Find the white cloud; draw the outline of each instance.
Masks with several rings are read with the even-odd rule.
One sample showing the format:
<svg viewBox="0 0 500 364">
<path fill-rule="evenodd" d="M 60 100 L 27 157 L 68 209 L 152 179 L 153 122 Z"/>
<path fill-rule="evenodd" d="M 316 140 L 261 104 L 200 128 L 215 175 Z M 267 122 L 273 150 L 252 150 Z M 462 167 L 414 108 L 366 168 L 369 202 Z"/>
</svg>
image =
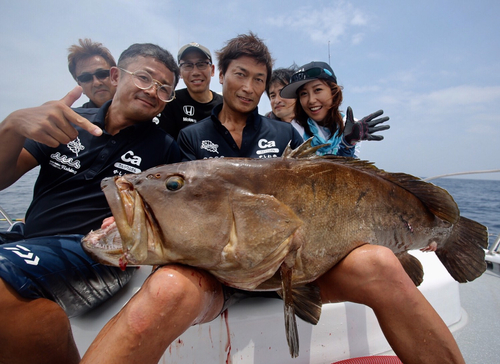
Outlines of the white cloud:
<svg viewBox="0 0 500 364">
<path fill-rule="evenodd" d="M 500 103 L 500 86 L 486 86 L 484 87 L 468 85 L 460 85 L 462 86 L 453 87 L 434 91 L 421 98 L 422 103 L 439 104 L 451 107 L 462 107 L 466 105 L 474 105 L 495 102 Z"/>
<path fill-rule="evenodd" d="M 368 16 L 348 2 L 341 1 L 335 3 L 328 7 L 317 9 L 313 6 L 302 7 L 297 9 L 289 14 L 268 18 L 267 21 L 268 25 L 275 26 L 281 28 L 289 27 L 306 34 L 313 42 L 322 43 L 329 41 L 334 44 L 345 38 L 350 38 L 353 44 L 357 44 L 362 41 L 364 34 L 359 28 L 364 27 L 368 24 Z M 351 31 L 355 34 L 350 35 Z"/>
</svg>

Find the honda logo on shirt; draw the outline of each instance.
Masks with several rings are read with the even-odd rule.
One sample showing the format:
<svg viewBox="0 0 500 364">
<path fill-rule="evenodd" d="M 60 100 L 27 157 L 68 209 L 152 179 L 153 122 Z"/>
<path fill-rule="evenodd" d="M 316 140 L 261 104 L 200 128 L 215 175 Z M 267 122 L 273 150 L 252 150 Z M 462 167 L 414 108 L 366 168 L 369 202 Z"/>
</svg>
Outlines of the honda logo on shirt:
<svg viewBox="0 0 500 364">
<path fill-rule="evenodd" d="M 183 108 L 184 113 L 188 116 L 194 116 L 195 110 L 194 106 L 188 105 L 184 105 Z"/>
</svg>

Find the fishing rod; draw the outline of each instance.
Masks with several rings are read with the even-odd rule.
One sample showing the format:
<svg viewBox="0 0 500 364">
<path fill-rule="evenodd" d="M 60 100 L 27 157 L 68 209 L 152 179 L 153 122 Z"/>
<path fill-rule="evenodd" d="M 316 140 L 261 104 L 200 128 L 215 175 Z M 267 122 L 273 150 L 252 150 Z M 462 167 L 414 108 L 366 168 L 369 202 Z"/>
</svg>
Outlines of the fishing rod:
<svg viewBox="0 0 500 364">
<path fill-rule="evenodd" d="M 461 172 L 451 173 L 440 175 L 435 176 L 422 179 L 424 180 L 422 181 L 428 181 L 444 177 L 460 175 L 471 174 L 490 173 L 500 172 L 500 169 L 495 169 L 493 170 L 471 171 L 465 172 Z"/>
</svg>

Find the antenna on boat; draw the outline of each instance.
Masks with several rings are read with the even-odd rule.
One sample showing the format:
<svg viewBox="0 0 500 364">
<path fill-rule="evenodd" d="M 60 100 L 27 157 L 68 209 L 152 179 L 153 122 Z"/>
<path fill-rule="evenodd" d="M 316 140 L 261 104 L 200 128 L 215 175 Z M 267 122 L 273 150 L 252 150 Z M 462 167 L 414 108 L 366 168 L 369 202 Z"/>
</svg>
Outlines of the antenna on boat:
<svg viewBox="0 0 500 364">
<path fill-rule="evenodd" d="M 500 169 L 496 169 L 492 170 L 473 171 L 463 172 L 451 173 L 440 175 L 434 176 L 432 177 L 424 178 L 423 181 L 429 181 L 431 180 L 440 178 L 445 177 L 459 175 L 471 174 L 490 173 L 500 172 Z"/>
<path fill-rule="evenodd" d="M 330 60 L 330 41 L 328 41 L 328 63 L 331 67 Z"/>
</svg>

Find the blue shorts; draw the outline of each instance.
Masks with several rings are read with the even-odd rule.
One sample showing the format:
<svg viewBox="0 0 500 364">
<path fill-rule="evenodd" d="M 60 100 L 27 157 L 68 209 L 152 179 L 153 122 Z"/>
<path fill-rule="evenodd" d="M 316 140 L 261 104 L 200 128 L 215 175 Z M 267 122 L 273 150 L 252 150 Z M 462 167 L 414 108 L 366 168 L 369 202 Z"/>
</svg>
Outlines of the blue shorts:
<svg viewBox="0 0 500 364">
<path fill-rule="evenodd" d="M 56 302 L 63 308 L 69 317 L 82 314 L 96 307 L 119 291 L 131 278 L 136 268 L 128 268 L 124 271 L 116 267 L 105 266 L 92 260 L 84 251 L 81 246 L 82 235 L 61 235 L 26 239 L 0 245 L 0 277 L 9 284 L 23 297 L 29 299 L 46 298 Z"/>
</svg>

